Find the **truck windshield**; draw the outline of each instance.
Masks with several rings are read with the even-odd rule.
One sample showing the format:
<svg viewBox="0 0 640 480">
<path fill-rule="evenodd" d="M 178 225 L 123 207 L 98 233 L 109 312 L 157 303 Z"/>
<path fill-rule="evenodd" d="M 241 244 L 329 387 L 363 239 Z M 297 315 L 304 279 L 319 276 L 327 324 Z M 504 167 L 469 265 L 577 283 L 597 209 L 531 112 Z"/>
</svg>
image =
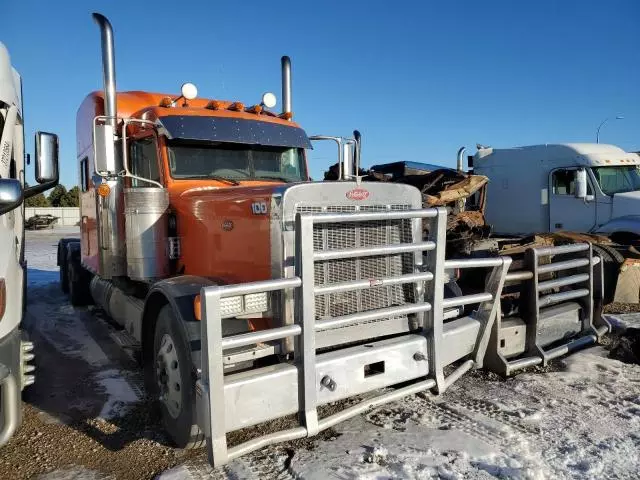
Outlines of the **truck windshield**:
<svg viewBox="0 0 640 480">
<path fill-rule="evenodd" d="M 289 182 L 307 181 L 306 167 L 303 150 L 298 148 L 227 144 L 209 145 L 174 144 L 168 146 L 169 163 L 171 176 L 175 179 L 218 179 L 223 178 L 239 181 L 256 179 Z"/>
<path fill-rule="evenodd" d="M 640 190 L 640 172 L 639 167 L 635 166 L 616 166 L 594 167 L 592 169 L 602 191 L 607 195 L 613 195 L 617 193 L 621 193 Z"/>
</svg>

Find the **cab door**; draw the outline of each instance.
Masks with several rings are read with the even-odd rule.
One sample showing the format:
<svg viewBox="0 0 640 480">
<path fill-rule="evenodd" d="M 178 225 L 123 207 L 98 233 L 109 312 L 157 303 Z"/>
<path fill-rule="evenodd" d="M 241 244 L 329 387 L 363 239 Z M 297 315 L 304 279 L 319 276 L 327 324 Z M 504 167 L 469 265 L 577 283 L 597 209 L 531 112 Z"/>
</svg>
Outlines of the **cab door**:
<svg viewBox="0 0 640 480">
<path fill-rule="evenodd" d="M 549 228 L 550 232 L 561 231 L 588 232 L 596 227 L 596 203 L 594 197 L 594 190 L 591 177 L 587 176 L 587 199 L 576 198 L 576 174 L 577 168 L 560 168 L 551 172 L 549 180 L 549 201 L 550 221 Z"/>
</svg>

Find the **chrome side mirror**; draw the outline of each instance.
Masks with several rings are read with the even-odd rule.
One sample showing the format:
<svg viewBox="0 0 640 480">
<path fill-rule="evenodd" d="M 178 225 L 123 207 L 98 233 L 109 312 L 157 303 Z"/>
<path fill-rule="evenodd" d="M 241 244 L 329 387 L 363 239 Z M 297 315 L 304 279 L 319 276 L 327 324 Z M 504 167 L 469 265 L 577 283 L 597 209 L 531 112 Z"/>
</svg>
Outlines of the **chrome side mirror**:
<svg viewBox="0 0 640 480">
<path fill-rule="evenodd" d="M 22 186 L 19 180 L 11 178 L 0 179 L 0 215 L 7 213 L 20 206 L 23 200 L 23 191 Z"/>
<path fill-rule="evenodd" d="M 35 157 L 36 181 L 41 184 L 53 182 L 57 182 L 59 178 L 58 163 L 59 148 L 57 135 L 45 132 L 37 132 L 35 139 Z"/>
<path fill-rule="evenodd" d="M 586 200 L 587 196 L 587 176 L 585 168 L 581 168 L 576 170 L 575 183 L 575 197 L 581 199 Z"/>
<path fill-rule="evenodd" d="M 52 133 L 42 132 L 35 133 L 35 174 L 36 180 L 39 184 L 25 189 L 24 194 L 25 199 L 33 196 L 57 185 L 59 180 L 59 147 L 58 136 Z"/>
</svg>

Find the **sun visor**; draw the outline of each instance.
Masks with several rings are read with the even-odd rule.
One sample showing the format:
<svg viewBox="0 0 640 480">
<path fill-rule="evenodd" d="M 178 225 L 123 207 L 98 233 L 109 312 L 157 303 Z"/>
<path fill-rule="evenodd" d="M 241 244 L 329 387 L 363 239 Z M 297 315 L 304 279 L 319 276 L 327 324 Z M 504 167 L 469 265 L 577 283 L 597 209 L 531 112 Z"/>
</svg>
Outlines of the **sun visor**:
<svg viewBox="0 0 640 480">
<path fill-rule="evenodd" d="M 175 139 L 235 143 L 270 146 L 305 148 L 308 149 L 312 148 L 310 141 L 304 130 L 300 128 L 262 121 L 221 117 L 177 116 L 160 117 L 159 120 L 169 139 Z"/>
</svg>

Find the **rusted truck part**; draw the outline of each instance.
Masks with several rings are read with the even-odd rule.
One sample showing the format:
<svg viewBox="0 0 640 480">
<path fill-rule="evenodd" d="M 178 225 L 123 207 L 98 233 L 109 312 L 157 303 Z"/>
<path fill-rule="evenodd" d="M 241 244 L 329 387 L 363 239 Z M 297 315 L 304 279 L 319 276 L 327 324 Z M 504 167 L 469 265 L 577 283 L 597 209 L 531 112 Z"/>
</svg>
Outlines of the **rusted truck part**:
<svg viewBox="0 0 640 480">
<path fill-rule="evenodd" d="M 607 237 L 602 235 L 571 232 L 556 232 L 539 234 L 517 239 L 496 239 L 496 253 L 513 257 L 516 266 L 522 262 L 523 256 L 528 249 L 546 246 L 558 246 L 579 243 L 588 243 L 592 245 L 594 252 L 601 258 L 604 278 L 604 288 L 603 297 L 605 305 L 613 302 L 630 303 L 638 303 L 638 295 L 640 291 L 640 264 L 632 258 L 625 261 L 626 256 L 635 257 L 634 253 L 626 246 L 617 244 Z"/>
<path fill-rule="evenodd" d="M 461 253 L 470 254 L 476 243 L 488 238 L 491 230 L 485 220 L 484 213 L 486 202 L 486 186 L 489 178 L 479 175 L 472 175 L 435 165 L 418 162 L 396 162 L 388 164 L 375 165 L 369 170 L 358 169 L 362 181 L 399 183 L 412 185 L 421 191 L 424 208 L 435 207 L 446 207 L 448 211 L 447 230 L 447 257 L 454 257 Z M 324 175 L 325 180 L 338 180 L 340 176 L 340 164 L 334 164 Z"/>
<path fill-rule="evenodd" d="M 448 265 L 455 265 L 456 258 L 478 257 L 485 259 L 507 256 L 513 260 L 501 298 L 501 311 L 494 325 L 484 367 L 507 377 L 524 367 L 547 364 L 551 360 L 579 348 L 596 342 L 609 331 L 609 326 L 601 316 L 603 304 L 613 299 L 612 287 L 605 293 L 605 281 L 615 281 L 618 264 L 610 260 L 615 253 L 615 245 L 608 238 L 596 235 L 570 232 L 558 232 L 514 238 L 489 238 L 490 229 L 484 217 L 487 177 L 467 174 L 449 169 L 437 169 L 417 176 L 417 164 L 412 165 L 412 175 L 405 175 L 400 163 L 373 167 L 369 175 L 380 181 L 392 181 L 411 184 L 421 190 L 424 206 L 444 206 L 451 212 L 447 224 L 447 245 Z M 485 272 L 467 270 L 456 275 L 460 292 L 467 294 L 482 290 L 486 282 Z M 425 170 L 433 167 L 425 164 Z"/>
</svg>

